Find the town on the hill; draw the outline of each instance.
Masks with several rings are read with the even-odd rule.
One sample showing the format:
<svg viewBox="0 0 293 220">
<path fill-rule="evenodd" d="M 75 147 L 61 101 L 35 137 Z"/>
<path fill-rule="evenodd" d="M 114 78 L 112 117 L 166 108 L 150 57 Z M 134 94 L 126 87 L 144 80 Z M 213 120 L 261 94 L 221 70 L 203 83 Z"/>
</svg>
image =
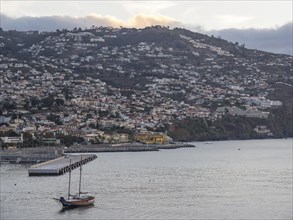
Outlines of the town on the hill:
<svg viewBox="0 0 293 220">
<path fill-rule="evenodd" d="M 160 26 L 153 26 L 142 29 L 129 28 L 93 27 L 87 29 L 59 30 L 48 32 L 29 31 L 25 32 L 0 30 L 0 135 L 1 145 L 17 144 L 24 147 L 63 144 L 68 145 L 94 143 L 121 143 L 135 141 L 147 143 L 164 143 L 172 140 L 207 140 L 213 135 L 219 139 L 293 136 L 292 126 L 288 120 L 292 119 L 292 87 L 293 77 L 292 56 L 276 54 L 245 48 L 244 44 L 229 42 L 218 37 L 205 35 L 178 28 L 172 29 Z M 241 127 L 243 120 L 250 122 L 246 127 L 249 134 L 230 136 L 231 131 Z M 196 134 L 192 134 L 188 127 L 198 127 L 205 125 L 203 130 L 198 129 Z M 280 123 L 289 123 L 281 132 Z M 193 121 L 195 126 L 188 126 Z"/>
</svg>

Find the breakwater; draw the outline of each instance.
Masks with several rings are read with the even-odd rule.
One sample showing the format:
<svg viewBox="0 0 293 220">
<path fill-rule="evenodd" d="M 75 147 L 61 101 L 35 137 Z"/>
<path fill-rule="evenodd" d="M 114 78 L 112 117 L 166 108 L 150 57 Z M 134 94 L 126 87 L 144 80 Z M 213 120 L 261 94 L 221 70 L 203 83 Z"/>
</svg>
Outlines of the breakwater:
<svg viewBox="0 0 293 220">
<path fill-rule="evenodd" d="M 158 151 L 161 149 L 173 149 L 182 148 L 195 147 L 194 145 L 185 143 L 164 144 L 159 145 L 157 144 L 147 144 L 133 143 L 129 143 L 127 144 L 115 144 L 109 145 L 111 144 L 105 145 L 88 145 L 72 146 L 64 150 L 64 153 L 92 153 L 113 152 L 134 152 L 153 151 Z"/>
</svg>

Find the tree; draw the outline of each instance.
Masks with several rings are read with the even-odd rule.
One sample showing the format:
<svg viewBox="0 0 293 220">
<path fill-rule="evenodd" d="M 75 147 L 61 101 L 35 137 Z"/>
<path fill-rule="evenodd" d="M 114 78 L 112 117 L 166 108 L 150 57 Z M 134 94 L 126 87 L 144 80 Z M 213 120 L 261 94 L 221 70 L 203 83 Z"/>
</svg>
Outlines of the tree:
<svg viewBox="0 0 293 220">
<path fill-rule="evenodd" d="M 60 120 L 60 116 L 52 114 L 48 115 L 47 118 L 48 120 L 53 122 L 58 125 L 62 125 L 62 121 Z"/>
<path fill-rule="evenodd" d="M 59 134 L 58 136 L 57 134 L 57 138 L 62 140 L 62 141 L 65 146 L 69 146 L 75 143 L 81 143 L 85 140 L 81 137 L 80 137 L 68 135 Z"/>
<path fill-rule="evenodd" d="M 4 136 L 12 137 L 19 136 L 16 132 L 11 129 L 9 130 L 4 132 L 0 132 L 0 137 L 6 137 Z"/>
<path fill-rule="evenodd" d="M 8 110 L 16 109 L 16 104 L 13 102 L 7 101 L 9 100 L 5 100 L 2 105 L 2 108 Z"/>
<path fill-rule="evenodd" d="M 55 101 L 55 102 L 57 106 L 61 106 L 64 105 L 64 100 L 62 99 L 57 98 Z"/>
<path fill-rule="evenodd" d="M 40 104 L 40 100 L 36 97 L 32 97 L 30 100 L 32 106 L 38 106 L 36 105 Z"/>
<path fill-rule="evenodd" d="M 96 127 L 97 126 L 93 123 L 90 123 L 89 126 L 90 128 L 95 129 Z"/>
<path fill-rule="evenodd" d="M 55 101 L 53 97 L 47 97 L 45 98 L 44 98 L 41 100 L 44 107 L 49 107 L 53 106 L 53 105 Z"/>
<path fill-rule="evenodd" d="M 23 147 L 32 147 L 36 146 L 36 143 L 34 139 L 32 134 L 28 132 L 24 132 L 23 135 Z"/>
</svg>

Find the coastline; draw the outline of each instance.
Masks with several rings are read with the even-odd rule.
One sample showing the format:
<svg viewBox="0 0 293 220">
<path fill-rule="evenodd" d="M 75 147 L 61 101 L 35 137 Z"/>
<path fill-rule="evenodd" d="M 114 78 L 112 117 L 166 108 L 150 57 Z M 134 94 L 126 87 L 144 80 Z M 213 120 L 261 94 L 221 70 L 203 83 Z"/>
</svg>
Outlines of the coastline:
<svg viewBox="0 0 293 220">
<path fill-rule="evenodd" d="M 8 149 L 1 150 L 0 158 L 1 164 L 5 163 L 20 164 L 34 164 L 43 162 L 57 158 L 66 154 L 77 153 L 94 153 L 117 152 L 135 152 L 154 151 L 158 151 L 162 149 L 169 149 L 186 148 L 195 147 L 195 145 L 187 143 L 181 142 L 178 142 L 170 144 L 146 144 L 136 143 L 114 144 L 107 144 L 85 145 L 75 145 L 68 147 L 55 146 L 49 147 L 23 148 Z"/>
<path fill-rule="evenodd" d="M 43 162 L 57 158 L 63 156 L 67 154 L 76 153 L 101 153 L 128 152 L 136 152 L 157 151 L 167 149 L 190 148 L 197 147 L 194 145 L 198 142 L 204 142 L 210 144 L 216 141 L 242 141 L 242 139 L 233 139 L 229 140 L 209 140 L 201 141 L 181 142 L 177 142 L 170 144 L 149 144 L 135 143 L 113 144 L 106 144 L 84 145 L 73 145 L 69 147 L 59 146 L 44 147 L 26 148 L 16 148 L 0 150 L 0 164 L 10 163 L 13 164 L 27 164 L 31 165 Z M 245 139 L 248 140 L 271 140 L 280 139 L 278 140 L 287 139 L 293 139 L 291 137 L 287 138 L 276 138 L 254 139 Z"/>
</svg>

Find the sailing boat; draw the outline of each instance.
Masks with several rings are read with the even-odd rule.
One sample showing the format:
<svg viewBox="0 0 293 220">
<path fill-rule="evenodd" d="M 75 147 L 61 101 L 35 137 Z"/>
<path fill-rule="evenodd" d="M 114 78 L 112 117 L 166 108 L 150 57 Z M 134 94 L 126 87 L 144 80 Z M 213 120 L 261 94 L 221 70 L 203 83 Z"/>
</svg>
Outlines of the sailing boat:
<svg viewBox="0 0 293 220">
<path fill-rule="evenodd" d="M 85 206 L 94 204 L 95 200 L 95 198 L 94 196 L 86 195 L 84 195 L 88 193 L 84 192 L 81 192 L 81 179 L 82 169 L 82 165 L 80 165 L 80 170 L 79 187 L 79 191 L 77 194 L 73 195 L 70 194 L 71 178 L 71 160 L 70 158 L 69 175 L 69 179 L 68 194 L 67 199 L 63 197 L 61 197 L 60 196 L 59 201 L 63 206 L 63 208 L 68 208 L 81 206 Z M 81 160 L 82 162 L 82 158 L 81 156 Z"/>
</svg>

